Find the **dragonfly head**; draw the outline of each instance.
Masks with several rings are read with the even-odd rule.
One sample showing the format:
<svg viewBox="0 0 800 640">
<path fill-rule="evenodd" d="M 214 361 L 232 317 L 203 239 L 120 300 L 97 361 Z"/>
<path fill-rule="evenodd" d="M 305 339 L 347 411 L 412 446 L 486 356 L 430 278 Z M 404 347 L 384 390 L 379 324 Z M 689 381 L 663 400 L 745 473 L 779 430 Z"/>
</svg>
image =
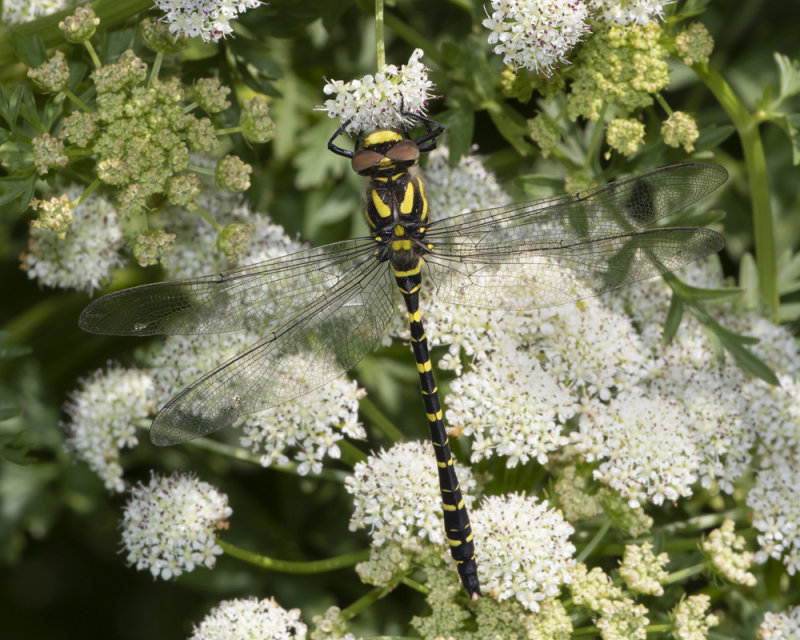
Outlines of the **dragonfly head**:
<svg viewBox="0 0 800 640">
<path fill-rule="evenodd" d="M 358 149 L 353 154 L 351 163 L 354 170 L 360 175 L 368 176 L 378 172 L 390 170 L 405 170 L 417 164 L 419 160 L 420 150 L 416 142 L 404 135 L 394 130 L 378 130 L 366 136 Z"/>
</svg>

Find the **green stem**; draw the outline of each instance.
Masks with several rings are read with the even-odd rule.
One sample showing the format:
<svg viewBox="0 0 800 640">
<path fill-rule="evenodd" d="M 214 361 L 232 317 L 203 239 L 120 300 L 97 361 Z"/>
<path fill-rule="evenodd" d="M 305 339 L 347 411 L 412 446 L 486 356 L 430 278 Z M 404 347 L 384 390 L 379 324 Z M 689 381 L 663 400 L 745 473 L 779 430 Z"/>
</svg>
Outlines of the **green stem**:
<svg viewBox="0 0 800 640">
<path fill-rule="evenodd" d="M 241 132 L 241 126 L 233 126 L 235 127 L 223 128 L 214 131 L 217 136 L 227 135 Z"/>
<path fill-rule="evenodd" d="M 301 562 L 279 560 L 244 550 L 219 538 L 217 541 L 226 554 L 265 569 L 294 574 L 313 574 L 331 571 L 351 566 L 359 562 L 365 561 L 369 556 L 369 550 L 367 549 L 322 560 Z"/>
<path fill-rule="evenodd" d="M 360 413 L 389 438 L 393 443 L 405 441 L 407 438 L 394 424 L 367 396 L 360 400 L 359 409 Z"/>
<path fill-rule="evenodd" d="M 576 559 L 580 562 L 583 562 L 594 550 L 611 527 L 611 523 L 610 519 L 606 519 L 606 520 L 587 545 L 578 555 Z"/>
<path fill-rule="evenodd" d="M 352 604 L 342 610 L 340 614 L 344 620 L 348 620 L 352 619 L 365 610 L 375 602 L 386 595 L 391 591 L 391 587 L 376 587 L 367 593 Z"/>
<path fill-rule="evenodd" d="M 84 41 L 84 47 L 88 53 L 96 70 L 103 66 L 96 51 L 90 41 Z"/>
<path fill-rule="evenodd" d="M 724 78 L 707 64 L 695 64 L 692 68 L 711 91 L 725 111 L 736 129 L 742 145 L 748 181 L 754 226 L 755 252 L 758 269 L 760 294 L 767 306 L 769 316 L 777 322 L 778 316 L 779 298 L 777 284 L 777 262 L 775 250 L 775 242 L 765 154 L 758 127 L 759 121 L 755 115 L 748 112 Z"/>
<path fill-rule="evenodd" d="M 376 44 L 377 70 L 380 71 L 385 67 L 385 48 L 384 25 L 384 0 L 375 0 L 375 26 Z"/>
<path fill-rule="evenodd" d="M 77 206 L 83 202 L 100 186 L 101 182 L 97 177 L 91 184 L 87 186 L 85 190 L 72 203 L 73 207 Z"/>
<path fill-rule="evenodd" d="M 147 86 L 150 87 L 154 78 L 157 79 L 161 68 L 164 57 L 164 52 L 157 52 L 155 59 L 152 65 L 148 79 Z"/>
<path fill-rule="evenodd" d="M 218 232 L 223 231 L 223 226 L 216 222 L 206 210 L 202 207 L 198 206 L 196 211 Z"/>
<path fill-rule="evenodd" d="M 71 91 L 67 89 L 64 89 L 63 92 L 66 96 L 84 112 L 87 113 L 91 113 L 92 109 L 81 100 Z"/>
<path fill-rule="evenodd" d="M 672 584 L 680 582 L 690 577 L 703 572 L 706 567 L 705 563 L 701 563 L 684 568 L 669 575 L 664 584 Z"/>
<path fill-rule="evenodd" d="M 663 109 L 668 116 L 672 116 L 673 112 L 669 105 L 660 92 L 655 94 L 656 99 Z"/>
</svg>

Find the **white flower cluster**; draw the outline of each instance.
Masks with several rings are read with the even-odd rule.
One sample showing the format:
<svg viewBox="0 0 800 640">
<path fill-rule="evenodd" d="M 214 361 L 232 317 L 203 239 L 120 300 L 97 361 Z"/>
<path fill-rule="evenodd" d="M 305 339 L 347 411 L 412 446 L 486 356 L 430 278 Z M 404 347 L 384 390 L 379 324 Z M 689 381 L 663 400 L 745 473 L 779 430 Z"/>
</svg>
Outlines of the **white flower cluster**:
<svg viewBox="0 0 800 640">
<path fill-rule="evenodd" d="M 241 446 L 259 455 L 262 466 L 285 465 L 289 463 L 288 451 L 294 451 L 293 460 L 298 463 L 297 474 L 304 475 L 310 473 L 319 474 L 322 470 L 322 461 L 325 456 L 335 459 L 341 457 L 337 443 L 345 436 L 356 439 L 366 438 L 366 433 L 358 419 L 359 400 L 367 393 L 356 382 L 341 377 L 295 402 L 287 402 L 245 418 L 242 427 Z M 307 363 L 307 358 L 298 355 L 296 370 L 300 372 Z M 282 384 L 293 385 L 292 379 L 282 379 Z"/>
<path fill-rule="evenodd" d="M 448 159 L 450 150 L 446 143 L 439 143 L 436 149 L 427 155 L 424 173 L 426 192 L 428 198 L 430 211 L 435 212 L 436 218 L 441 219 L 470 211 L 494 208 L 508 203 L 510 198 L 500 185 L 494 173 L 485 167 L 481 157 L 475 154 L 462 156 L 456 166 L 450 166 Z"/>
<path fill-rule="evenodd" d="M 538 502 L 536 498 L 517 494 L 486 497 L 479 509 L 472 513 L 472 525 L 476 545 L 480 552 L 478 575 L 484 590 L 500 601 L 514 597 L 525 607 L 534 612 L 538 611 L 540 602 L 559 593 L 560 587 L 571 580 L 571 571 L 576 564 L 573 556 L 575 549 L 569 538 L 575 531 L 559 512 L 549 507 L 547 501 Z"/>
<path fill-rule="evenodd" d="M 606 22 L 622 26 L 633 25 L 643 26 L 649 23 L 664 17 L 664 7 L 675 0 L 590 0 L 589 5 L 597 14 L 599 18 Z"/>
<path fill-rule="evenodd" d="M 70 288 L 91 293 L 109 280 L 111 270 L 125 263 L 119 252 L 124 242 L 120 221 L 113 206 L 101 196 L 94 194 L 85 201 L 75 207 L 72 211 L 73 220 L 65 232 L 61 233 L 49 228 L 32 226 L 30 230 L 28 252 L 22 255 L 23 267 L 27 272 L 30 279 L 36 279 L 40 284 L 51 287 Z"/>
<path fill-rule="evenodd" d="M 441 497 L 432 444 L 417 442 L 396 443 L 396 445 L 355 465 L 353 475 L 346 479 L 345 488 L 353 497 L 354 511 L 350 521 L 350 530 L 367 529 L 375 545 L 381 546 L 388 541 L 398 542 L 411 550 L 420 550 L 420 541 L 426 538 L 436 545 L 444 545 L 445 535 L 442 519 Z M 469 509 L 472 502 L 470 492 L 476 485 L 468 467 L 459 467 L 458 475 L 465 503 Z"/>
<path fill-rule="evenodd" d="M 2 4 L 2 23 L 6 25 L 14 25 L 29 22 L 41 16 L 50 15 L 68 8 L 73 4 L 70 0 L 5 0 Z"/>
<path fill-rule="evenodd" d="M 346 131 L 352 134 L 360 134 L 371 129 L 390 128 L 409 121 L 407 114 L 423 114 L 426 110 L 428 101 L 433 97 L 431 93 L 434 85 L 428 78 L 428 68 L 419 60 L 423 55 L 422 49 L 414 49 L 407 64 L 398 69 L 395 65 L 385 65 L 378 73 L 346 82 L 339 80 L 328 80 L 323 89 L 324 93 L 334 97 L 325 101 L 324 105 L 318 109 L 327 111 L 330 118 L 337 118 L 343 124 L 349 121 Z"/>
<path fill-rule="evenodd" d="M 173 476 L 163 477 L 153 474 L 147 486 L 141 483 L 132 488 L 130 497 L 125 507 L 121 524 L 121 534 L 127 561 L 139 570 L 148 570 L 153 576 L 168 580 L 201 566 L 213 568 L 223 549 L 216 543 L 216 531 L 228 527 L 227 520 L 232 513 L 227 496 L 208 483 L 198 480 L 195 476 L 176 472 Z"/>
<path fill-rule="evenodd" d="M 567 62 L 567 56 L 591 29 L 589 21 L 591 16 L 588 5 L 581 0 L 491 0 L 492 13 L 482 22 L 483 26 L 491 31 L 488 41 L 494 53 L 502 56 L 505 64 L 524 68 L 549 76 L 556 67 Z"/>
<path fill-rule="evenodd" d="M 249 9 L 254 9 L 264 3 L 260 0 L 156 0 L 155 5 L 166 14 L 162 19 L 168 24 L 171 33 L 193 37 L 199 36 L 206 42 L 216 42 L 232 33 L 231 21 L 237 19 L 240 14 L 244 13 Z"/>
<path fill-rule="evenodd" d="M 775 613 L 769 612 L 765 613 L 763 621 L 759 627 L 757 637 L 761 640 L 793 640 L 800 637 L 800 606 L 795 606 L 783 612 Z"/>
<path fill-rule="evenodd" d="M 120 461 L 121 449 L 134 447 L 138 442 L 134 420 L 147 417 L 152 409 L 153 384 L 151 378 L 146 372 L 135 369 L 126 370 L 112 364 L 105 371 L 97 370 L 81 381 L 79 389 L 71 393 L 63 408 L 69 419 L 63 425 L 67 435 L 67 445 L 77 458 L 87 463 L 94 472 L 98 474 L 109 491 L 121 492 L 125 489 Z"/>
<path fill-rule="evenodd" d="M 460 430 L 464 436 L 473 436 L 471 461 L 478 462 L 494 455 L 507 456 L 507 468 L 533 459 L 544 465 L 548 460 L 548 453 L 555 451 L 569 443 L 569 438 L 562 433 L 563 424 L 577 412 L 578 404 L 572 394 L 547 372 L 543 370 L 536 356 L 529 351 L 517 350 L 512 346 L 504 358 L 490 358 L 477 362 L 473 370 L 466 373 L 452 383 L 448 401 L 447 417 L 450 428 Z"/>
<path fill-rule="evenodd" d="M 307 636 L 307 627 L 301 620 L 301 613 L 299 609 L 284 610 L 274 599 L 260 599 L 251 597 L 247 599 L 238 599 L 222 601 L 210 611 L 200 624 L 194 627 L 190 640 L 226 640 L 235 639 L 290 640 L 305 640 Z"/>
</svg>

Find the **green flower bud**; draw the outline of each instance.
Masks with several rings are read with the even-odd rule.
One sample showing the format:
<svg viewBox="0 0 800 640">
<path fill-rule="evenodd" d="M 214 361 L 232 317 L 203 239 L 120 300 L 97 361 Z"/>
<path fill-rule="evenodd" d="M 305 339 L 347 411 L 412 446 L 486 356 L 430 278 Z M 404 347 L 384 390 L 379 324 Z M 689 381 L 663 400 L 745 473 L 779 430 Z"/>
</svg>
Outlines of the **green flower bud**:
<svg viewBox="0 0 800 640">
<path fill-rule="evenodd" d="M 43 91 L 47 93 L 57 93 L 64 90 L 67 86 L 69 81 L 69 70 L 64 53 L 60 50 L 56 50 L 53 56 L 39 66 L 34 69 L 28 69 L 27 74 L 30 79 Z"/>
<path fill-rule="evenodd" d="M 230 88 L 221 84 L 218 78 L 212 77 L 197 80 L 193 88 L 193 93 L 194 99 L 205 112 L 211 114 L 220 112 L 228 108 L 231 103 L 226 99 L 230 92 Z"/>
<path fill-rule="evenodd" d="M 243 191 L 250 187 L 250 176 L 252 172 L 252 167 L 234 155 L 229 155 L 219 160 L 215 173 L 216 181 L 219 187 L 231 191 Z"/>
<path fill-rule="evenodd" d="M 82 43 L 87 41 L 94 35 L 96 28 L 99 24 L 100 20 L 96 15 L 90 5 L 85 5 L 77 8 L 73 14 L 62 21 L 58 25 L 64 36 L 67 41 L 73 43 Z"/>
<path fill-rule="evenodd" d="M 244 100 L 240 123 L 242 133 L 247 140 L 256 143 L 264 143 L 273 139 L 276 135 L 276 128 L 274 122 L 269 118 L 268 113 L 269 107 L 265 98 L 257 94 L 252 100 Z"/>
</svg>

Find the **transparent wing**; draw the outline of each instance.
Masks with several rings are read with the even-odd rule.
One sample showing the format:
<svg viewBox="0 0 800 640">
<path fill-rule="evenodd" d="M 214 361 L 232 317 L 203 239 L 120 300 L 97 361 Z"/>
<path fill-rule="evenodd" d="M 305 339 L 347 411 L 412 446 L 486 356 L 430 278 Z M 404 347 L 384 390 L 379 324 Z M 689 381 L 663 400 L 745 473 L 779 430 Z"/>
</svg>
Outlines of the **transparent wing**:
<svg viewBox="0 0 800 640">
<path fill-rule="evenodd" d="M 324 291 L 335 287 L 349 270 L 366 259 L 374 266 L 376 262 L 367 258 L 375 252 L 375 241 L 370 238 L 360 238 L 304 250 L 274 259 L 212 275 L 140 286 L 109 294 L 91 302 L 83 311 L 79 320 L 80 327 L 86 331 L 99 334 L 136 336 L 215 333 L 240 329 L 251 329 L 278 325 L 307 307 Z"/>
<path fill-rule="evenodd" d="M 457 216 L 431 223 L 425 239 L 433 244 L 432 252 L 425 257 L 428 273 L 437 296 L 445 301 L 487 308 L 526 309 L 561 305 L 677 269 L 692 261 L 721 249 L 725 242 L 720 234 L 704 228 L 662 228 L 654 225 L 703 197 L 721 185 L 728 174 L 719 164 L 688 163 L 664 168 L 591 191 L 571 196 L 562 196 Z"/>
<path fill-rule="evenodd" d="M 381 337 L 392 315 L 393 281 L 388 267 L 368 258 L 348 270 L 332 287 L 309 304 L 305 309 L 261 341 L 206 375 L 169 401 L 156 417 L 151 430 L 151 440 L 158 445 L 175 444 L 206 435 L 231 424 L 235 418 L 292 400 L 324 385 L 351 368 L 369 352 Z"/>
</svg>

